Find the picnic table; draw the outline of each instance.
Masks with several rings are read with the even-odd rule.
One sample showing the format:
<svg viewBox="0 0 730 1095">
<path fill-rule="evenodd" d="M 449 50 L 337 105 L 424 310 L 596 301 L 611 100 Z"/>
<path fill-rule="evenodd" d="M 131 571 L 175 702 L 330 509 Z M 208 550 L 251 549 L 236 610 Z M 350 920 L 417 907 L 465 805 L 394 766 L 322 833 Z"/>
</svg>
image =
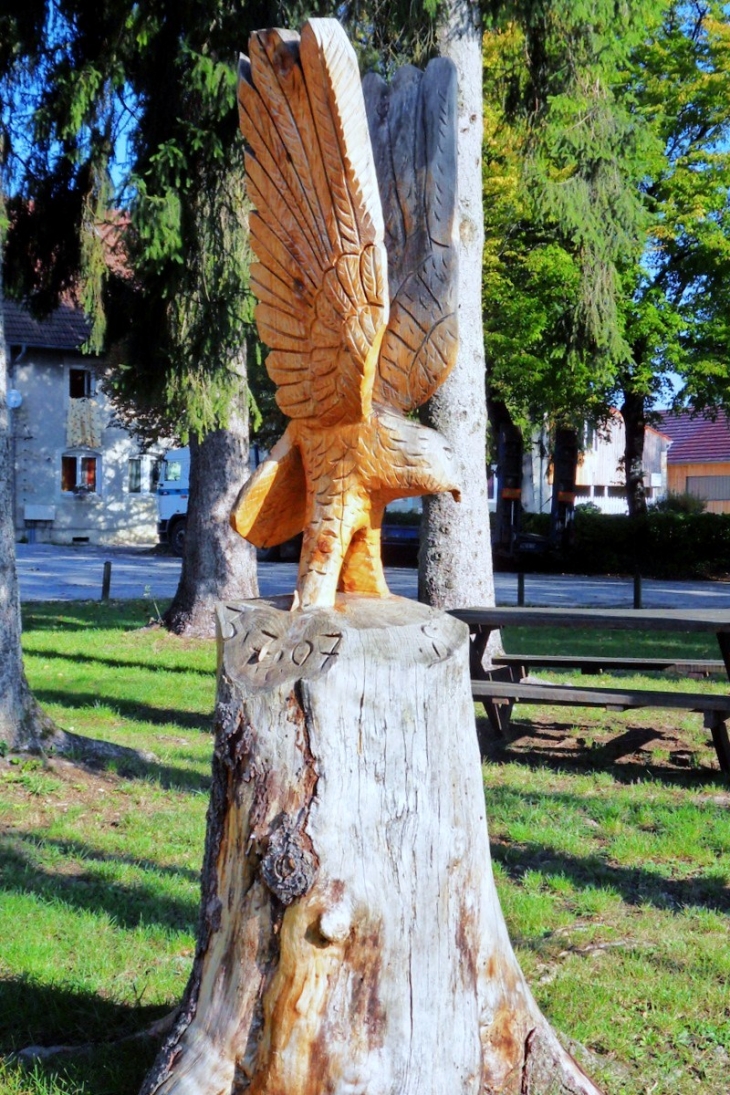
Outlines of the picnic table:
<svg viewBox="0 0 730 1095">
<path fill-rule="evenodd" d="M 730 741 L 726 722 L 730 717 L 730 694 L 680 692 L 658 689 L 603 688 L 590 685 L 555 684 L 529 678 L 530 667 L 538 666 L 553 670 L 578 669 L 583 673 L 599 673 L 603 671 L 656 671 L 672 668 L 687 675 L 707 675 L 713 672 L 724 672 L 726 681 L 730 676 L 730 610 L 703 610 L 556 608 L 538 608 L 504 606 L 492 608 L 477 607 L 453 610 L 452 614 L 469 625 L 471 636 L 471 673 L 473 698 L 483 703 L 491 726 L 498 734 L 505 734 L 514 704 L 521 702 L 546 705 L 603 707 L 619 711 L 649 707 L 687 710 L 703 713 L 705 727 L 710 730 L 722 772 L 730 778 Z M 665 633 L 713 633 L 718 643 L 720 659 L 630 658 L 595 655 L 508 654 L 495 656 L 485 667 L 487 647 L 493 631 L 518 626 L 538 628 L 561 628 L 604 631 L 637 631 Z"/>
</svg>

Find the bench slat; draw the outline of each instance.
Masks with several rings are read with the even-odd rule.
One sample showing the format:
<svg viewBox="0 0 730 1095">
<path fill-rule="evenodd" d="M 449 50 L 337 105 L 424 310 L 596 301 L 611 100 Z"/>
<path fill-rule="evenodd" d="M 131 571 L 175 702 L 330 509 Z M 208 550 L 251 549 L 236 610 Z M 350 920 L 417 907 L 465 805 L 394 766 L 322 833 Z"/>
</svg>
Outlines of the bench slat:
<svg viewBox="0 0 730 1095">
<path fill-rule="evenodd" d="M 472 628 L 482 626 L 497 628 L 512 626 L 585 628 L 596 630 L 627 630 L 725 633 L 730 632 L 730 610 L 700 611 L 681 609 L 636 609 L 632 610 L 593 608 L 536 608 L 507 606 L 498 608 L 482 607 L 469 607 L 450 610 L 450 614 L 462 620 Z"/>
<path fill-rule="evenodd" d="M 576 668 L 585 673 L 616 670 L 655 671 L 674 669 L 685 674 L 725 673 L 724 663 L 718 659 L 636 658 L 625 658 L 569 655 L 517 654 L 496 655 L 493 660 L 496 665 L 521 666 L 534 666 L 553 669 Z"/>
<path fill-rule="evenodd" d="M 471 680 L 473 699 L 504 699 L 519 702 L 536 702 L 565 706 L 605 706 L 636 709 L 644 707 L 674 708 L 701 712 L 705 711 L 726 712 L 730 718 L 730 696 L 714 694 L 700 694 L 651 690 L 625 690 L 610 688 L 584 688 L 580 686 L 541 684 L 517 682 Z"/>
</svg>

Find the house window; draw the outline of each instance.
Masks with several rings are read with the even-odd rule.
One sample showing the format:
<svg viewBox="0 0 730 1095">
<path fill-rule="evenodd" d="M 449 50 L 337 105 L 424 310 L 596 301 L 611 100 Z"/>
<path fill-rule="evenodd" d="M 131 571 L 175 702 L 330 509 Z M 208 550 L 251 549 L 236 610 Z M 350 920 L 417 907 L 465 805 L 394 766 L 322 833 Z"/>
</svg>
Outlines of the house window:
<svg viewBox="0 0 730 1095">
<path fill-rule="evenodd" d="M 164 458 L 160 457 L 153 457 L 150 470 L 150 492 L 155 493 L 160 480 L 164 462 Z"/>
<path fill-rule="evenodd" d="M 723 501 L 730 500 L 730 476 L 724 475 L 717 475 L 713 476 L 686 476 L 686 492 L 707 501 Z"/>
<path fill-rule="evenodd" d="M 77 368 L 69 368 L 69 395 L 71 399 L 77 399 L 90 398 L 93 394 L 93 379 L 91 371 L 87 369 Z"/>
<path fill-rule="evenodd" d="M 135 457 L 128 460 L 128 491 L 131 493 L 140 493 L 142 488 L 142 461 L 140 457 Z"/>
<path fill-rule="evenodd" d="M 61 488 L 63 492 L 86 493 L 93 493 L 97 492 L 98 460 L 97 455 L 75 454 L 64 454 L 62 458 L 61 477 Z"/>
<path fill-rule="evenodd" d="M 128 462 L 128 493 L 156 493 L 163 463 L 163 457 L 144 455 L 130 458 Z"/>
</svg>

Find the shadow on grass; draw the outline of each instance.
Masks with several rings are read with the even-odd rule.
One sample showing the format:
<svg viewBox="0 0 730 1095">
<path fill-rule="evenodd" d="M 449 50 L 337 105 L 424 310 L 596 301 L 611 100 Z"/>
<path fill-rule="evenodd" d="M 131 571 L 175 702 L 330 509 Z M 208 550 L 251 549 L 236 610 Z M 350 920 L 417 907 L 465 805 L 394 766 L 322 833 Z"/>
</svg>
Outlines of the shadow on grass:
<svg viewBox="0 0 730 1095">
<path fill-rule="evenodd" d="M 709 765 L 717 757 L 707 731 L 707 748 L 700 753 L 667 736 L 665 731 L 642 727 L 629 727 L 604 742 L 587 741 L 573 722 L 547 722 L 533 723 L 525 719 L 512 718 L 507 738 L 499 738 L 494 735 L 486 718 L 477 720 L 483 740 L 487 741 L 486 759 L 495 763 L 511 762 L 533 768 L 538 767 L 587 775 L 602 772 L 607 773 L 618 783 L 630 784 L 639 781 L 653 780 L 676 786 L 691 788 L 715 782 L 721 787 L 727 787 L 727 782 L 718 768 Z M 670 758 L 668 763 L 657 762 L 641 751 L 652 741 L 658 743 L 665 742 Z M 707 762 L 696 767 L 698 754 Z"/>
<path fill-rule="evenodd" d="M 11 1055 L 30 1045 L 84 1045 L 88 1043 L 106 1043 L 138 1033 L 167 1013 L 174 1004 L 147 1006 L 136 1003 L 119 1003 L 91 992 L 80 992 L 59 984 L 45 984 L 28 977 L 0 978 L 0 1052 Z"/>
<path fill-rule="evenodd" d="M 34 848 L 16 835 L 0 838 L 0 889 L 6 892 L 31 893 L 49 902 L 61 902 L 68 906 L 94 914 L 105 914 L 122 927 L 131 929 L 143 924 L 157 924 L 171 930 L 195 933 L 198 914 L 198 900 L 183 900 L 170 896 L 161 895 L 159 878 L 152 877 L 147 881 L 127 885 L 112 881 L 104 875 L 81 869 L 72 874 L 48 870 L 34 862 Z M 96 854 L 95 862 L 105 860 L 113 862 L 115 858 Z"/>
<path fill-rule="evenodd" d="M 152 673 L 176 673 L 214 679 L 215 671 L 213 667 L 209 670 L 185 666 L 171 666 L 150 661 L 146 662 L 103 657 L 103 655 L 90 655 L 78 653 L 70 654 L 47 648 L 37 647 L 28 651 L 25 656 L 43 658 L 48 660 L 55 659 L 69 661 L 73 664 L 97 664 L 120 670 L 135 669 Z"/>
<path fill-rule="evenodd" d="M 208 794 L 210 789 L 210 771 L 203 773 L 195 768 L 187 769 L 164 764 L 137 751 L 121 747 L 122 753 L 118 756 L 86 757 L 81 749 L 76 755 L 73 749 L 63 752 L 63 759 L 81 767 L 93 774 L 106 771 L 125 780 L 140 780 L 157 785 L 163 789 L 198 794 Z M 194 763 L 199 763 L 199 756 L 189 753 L 184 755 Z"/>
<path fill-rule="evenodd" d="M 99 862 L 123 864 L 155 872 L 160 875 L 187 879 L 197 883 L 201 871 L 179 866 L 161 865 L 152 860 L 99 850 L 78 840 L 64 840 L 25 832 L 21 833 L 15 832 L 12 839 L 14 843 L 21 843 L 37 849 L 53 848 L 66 857 L 81 859 L 86 862 Z M 2 837 L 0 837 L 0 847 L 2 847 Z"/>
<path fill-rule="evenodd" d="M 71 692 L 60 689 L 41 689 L 34 689 L 34 695 L 41 705 L 55 704 L 64 708 L 74 709 L 83 708 L 92 709 L 96 706 L 109 706 L 123 718 L 155 725 L 175 725 L 184 729 L 210 731 L 212 723 L 213 713 L 204 714 L 171 708 L 157 707 L 136 701 L 114 696 L 101 696 L 90 693 Z"/>
<path fill-rule="evenodd" d="M 210 789 L 210 773 L 199 771 L 200 755 L 191 751 L 178 753 L 181 759 L 187 759 L 195 766 L 188 769 L 165 764 L 156 759 L 154 755 L 129 747 L 75 733 L 70 733 L 71 742 L 54 756 L 53 750 L 49 750 L 49 755 L 52 759 L 67 762 L 92 774 L 106 772 L 125 780 L 139 780 L 158 786 L 163 789 L 195 794 L 208 794 Z"/>
<path fill-rule="evenodd" d="M 97 601 L 39 602 L 25 602 L 21 607 L 24 631 L 71 632 L 113 628 L 131 631 L 147 626 L 155 608 L 150 601 L 140 598 L 127 601 L 112 601 L 105 603 Z M 161 612 L 168 604 L 167 598 L 157 602 Z"/>
<path fill-rule="evenodd" d="M 158 1046 L 157 1040 L 143 1036 L 132 1041 L 113 1044 L 118 1040 L 140 1033 L 168 1012 L 173 1004 L 154 1006 L 117 1003 L 94 993 L 77 991 L 58 985 L 46 985 L 28 978 L 0 979 L 0 1053 L 13 1054 L 29 1046 L 84 1046 L 79 1053 L 57 1055 L 34 1064 L 34 1090 L 65 1091 L 82 1091 L 87 1095 L 135 1095 L 153 1062 Z M 26 1066 L 12 1062 L 4 1067 L 4 1074 L 9 1075 L 17 1071 L 20 1082 L 27 1076 Z"/>
<path fill-rule="evenodd" d="M 210 790 L 210 775 L 201 773 L 192 769 L 188 770 L 142 760 L 133 763 L 125 770 L 118 766 L 111 765 L 108 767 L 125 779 L 137 779 L 156 784 L 164 790 L 168 790 L 208 795 Z"/>
<path fill-rule="evenodd" d="M 718 877 L 673 880 L 639 868 L 617 866 L 609 863 L 599 855 L 577 857 L 534 842 L 520 844 L 498 840 L 491 840 L 492 859 L 502 864 L 507 875 L 515 880 L 520 880 L 527 871 L 538 871 L 543 874 L 566 878 L 578 887 L 595 886 L 608 887 L 616 891 L 628 905 L 641 906 L 649 904 L 665 910 L 679 910 L 688 906 L 701 907 L 730 914 L 730 894 L 724 878 Z"/>
</svg>

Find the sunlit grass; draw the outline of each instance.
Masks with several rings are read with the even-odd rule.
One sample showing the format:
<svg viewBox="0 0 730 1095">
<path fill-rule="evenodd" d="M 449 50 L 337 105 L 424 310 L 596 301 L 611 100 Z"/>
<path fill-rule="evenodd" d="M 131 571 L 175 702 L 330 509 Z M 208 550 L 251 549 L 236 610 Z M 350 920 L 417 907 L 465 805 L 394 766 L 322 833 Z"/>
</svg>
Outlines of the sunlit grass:
<svg viewBox="0 0 730 1095">
<path fill-rule="evenodd" d="M 590 1050 L 589 1067 L 599 1074 L 607 1092 L 640 1093 L 654 1089 L 680 1095 L 698 1090 L 725 1095 L 730 1064 L 730 950 L 727 946 L 730 904 L 730 795 L 718 795 L 718 782 L 685 786 L 650 780 L 627 783 L 611 780 L 611 774 L 550 771 L 510 762 L 485 766 L 485 784 L 498 890 L 518 956 L 537 999 L 556 1026 Z"/>
<path fill-rule="evenodd" d="M 68 730 L 118 743 L 134 752 L 98 771 L 66 760 L 0 759 L 0 1055 L 0 1095 L 135 1095 L 154 1056 L 153 1042 L 128 1038 L 174 1007 L 186 984 L 194 946 L 210 765 L 215 663 L 214 643 L 182 642 L 157 629 L 140 630 L 149 617 L 148 603 L 33 605 L 26 614 L 25 647 L 29 680 L 49 712 Z M 538 1003 L 608 1094 L 728 1095 L 730 1033 L 730 793 L 716 771 L 701 719 L 678 712 L 613 714 L 600 711 L 562 711 L 552 738 L 535 734 L 541 711 L 521 708 L 514 742 L 498 747 L 484 774 L 495 879 L 513 943 Z M 605 740 L 624 734 L 629 717 L 631 726 L 657 727 L 657 737 L 628 768 L 607 756 Z M 11 1057 L 26 1045 L 87 1045 L 83 1053 L 57 1056 L 28 1070 Z M 673 766 L 678 741 L 694 761 L 690 769 Z M 559 740 L 584 743 L 556 757 Z M 691 649 L 691 656 L 716 657 L 714 649 Z M 613 652 L 627 654 L 625 634 Z"/>
</svg>

